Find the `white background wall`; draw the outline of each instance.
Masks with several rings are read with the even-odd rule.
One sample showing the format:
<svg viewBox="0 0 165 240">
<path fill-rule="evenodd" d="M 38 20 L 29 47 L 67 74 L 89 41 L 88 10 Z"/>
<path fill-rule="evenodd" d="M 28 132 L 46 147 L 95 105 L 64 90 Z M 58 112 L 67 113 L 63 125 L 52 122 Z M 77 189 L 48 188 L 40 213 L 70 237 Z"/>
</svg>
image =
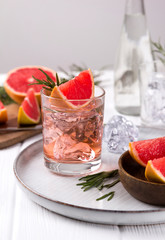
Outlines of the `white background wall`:
<svg viewBox="0 0 165 240">
<path fill-rule="evenodd" d="M 105 65 L 114 63 L 115 53 L 117 49 L 123 16 L 124 12 L 125 0 L 0 0 L 0 72 L 6 72 L 15 67 L 25 65 L 44 65 L 57 70 L 58 65 L 66 68 L 73 63 L 79 63 L 83 62 L 92 68 L 98 68 Z M 146 11 L 148 26 L 153 40 L 158 40 L 160 36 L 163 42 L 165 42 L 165 0 L 145 0 Z"/>
</svg>

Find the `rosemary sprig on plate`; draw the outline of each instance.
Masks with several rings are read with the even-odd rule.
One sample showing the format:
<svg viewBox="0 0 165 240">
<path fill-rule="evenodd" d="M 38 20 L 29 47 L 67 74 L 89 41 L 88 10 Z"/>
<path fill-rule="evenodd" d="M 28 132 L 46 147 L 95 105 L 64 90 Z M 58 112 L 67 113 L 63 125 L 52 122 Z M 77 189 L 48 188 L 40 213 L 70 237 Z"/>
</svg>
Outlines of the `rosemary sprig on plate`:
<svg viewBox="0 0 165 240">
<path fill-rule="evenodd" d="M 114 170 L 105 172 L 105 171 L 90 175 L 80 178 L 79 181 L 83 181 L 82 183 L 78 183 L 77 186 L 81 186 L 81 190 L 82 188 L 84 192 L 94 187 L 95 187 L 99 190 L 103 190 L 101 189 L 106 188 L 108 189 L 112 187 L 118 183 L 120 181 L 118 173 L 118 169 L 116 169 Z M 116 192 L 112 191 L 104 195 L 99 198 L 96 199 L 96 201 L 98 201 L 108 197 L 107 201 L 108 201 L 112 199 L 115 193 Z M 105 184 L 105 182 L 114 177 L 117 178 L 109 184 Z"/>
<path fill-rule="evenodd" d="M 154 47 L 153 52 L 158 54 L 158 56 L 157 56 L 160 61 L 164 64 L 165 64 L 165 45 L 164 48 L 160 42 L 160 40 L 157 42 L 152 42 L 152 44 Z"/>
</svg>

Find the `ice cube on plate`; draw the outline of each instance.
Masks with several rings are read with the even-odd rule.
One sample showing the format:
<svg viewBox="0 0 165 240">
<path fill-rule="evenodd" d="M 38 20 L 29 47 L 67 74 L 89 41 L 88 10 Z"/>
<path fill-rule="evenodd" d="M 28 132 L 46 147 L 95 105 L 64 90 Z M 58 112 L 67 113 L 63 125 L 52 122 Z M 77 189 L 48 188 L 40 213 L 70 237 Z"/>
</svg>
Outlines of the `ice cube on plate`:
<svg viewBox="0 0 165 240">
<path fill-rule="evenodd" d="M 129 120 L 124 117 L 119 115 L 116 115 L 112 117 L 104 128 L 104 136 L 103 138 L 105 142 L 107 145 L 109 151 L 115 153 L 122 153 L 128 149 L 129 142 L 134 141 L 136 141 L 138 138 L 139 132 L 137 127 Z"/>
</svg>

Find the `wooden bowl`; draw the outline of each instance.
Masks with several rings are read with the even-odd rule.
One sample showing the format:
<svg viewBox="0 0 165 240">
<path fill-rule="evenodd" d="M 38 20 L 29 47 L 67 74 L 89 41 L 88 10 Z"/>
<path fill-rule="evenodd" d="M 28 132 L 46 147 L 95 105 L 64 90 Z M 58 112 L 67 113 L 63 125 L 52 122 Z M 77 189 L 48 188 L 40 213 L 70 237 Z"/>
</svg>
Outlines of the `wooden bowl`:
<svg viewBox="0 0 165 240">
<path fill-rule="evenodd" d="M 162 206 L 165 206 L 165 184 L 155 183 L 150 182 L 146 180 L 145 175 L 145 168 L 141 166 L 130 156 L 129 151 L 126 151 L 126 152 L 122 154 L 120 158 L 118 163 L 119 165 L 119 173 L 121 182 L 126 190 L 130 194 L 135 198 L 143 202 L 150 204 Z"/>
</svg>

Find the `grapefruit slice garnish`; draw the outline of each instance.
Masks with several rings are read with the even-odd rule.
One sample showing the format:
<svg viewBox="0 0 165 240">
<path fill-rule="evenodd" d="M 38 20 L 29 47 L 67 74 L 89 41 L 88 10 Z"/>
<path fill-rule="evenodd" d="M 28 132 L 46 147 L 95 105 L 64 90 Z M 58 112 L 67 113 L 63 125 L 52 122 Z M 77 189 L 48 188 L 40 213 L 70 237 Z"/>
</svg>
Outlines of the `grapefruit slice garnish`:
<svg viewBox="0 0 165 240">
<path fill-rule="evenodd" d="M 34 78 L 31 76 L 33 76 L 40 79 L 46 80 L 46 76 L 39 70 L 39 68 L 43 70 L 44 70 L 45 73 L 48 74 L 53 81 L 56 81 L 56 72 L 48 68 L 41 66 L 42 67 L 34 66 L 24 66 L 12 70 L 8 73 L 5 81 L 4 84 L 5 89 L 7 93 L 13 100 L 19 104 L 21 104 L 27 94 L 27 91 L 31 88 L 33 88 L 38 101 L 40 104 L 40 92 L 43 86 L 44 85 L 28 85 L 36 82 Z"/>
<path fill-rule="evenodd" d="M 40 111 L 37 99 L 36 98 L 35 93 L 33 88 L 32 88 L 28 90 L 27 95 L 22 103 L 22 104 L 19 108 L 18 114 L 18 118 L 17 121 L 19 125 L 25 125 L 38 124 L 40 120 Z"/>
<path fill-rule="evenodd" d="M 165 137 L 160 137 L 162 138 L 157 138 L 153 139 L 145 140 L 134 142 L 130 142 L 129 145 L 129 150 L 130 154 L 134 160 L 138 162 L 141 165 L 145 167 L 146 167 L 148 161 L 151 160 L 164 157 L 165 155 Z"/>
<path fill-rule="evenodd" d="M 0 123 L 4 123 L 7 122 L 8 119 L 7 110 L 4 106 L 2 102 L 0 100 Z"/>
<path fill-rule="evenodd" d="M 56 106 L 62 108 L 70 108 L 75 109 L 86 106 L 94 95 L 94 81 L 92 73 L 90 69 L 87 70 L 82 72 L 79 75 L 65 83 L 64 83 L 59 86 L 55 86 L 51 93 L 52 100 L 50 101 Z"/>
<path fill-rule="evenodd" d="M 148 161 L 145 171 L 145 176 L 149 181 L 161 183 L 165 183 L 165 157 L 161 158 Z"/>
</svg>

